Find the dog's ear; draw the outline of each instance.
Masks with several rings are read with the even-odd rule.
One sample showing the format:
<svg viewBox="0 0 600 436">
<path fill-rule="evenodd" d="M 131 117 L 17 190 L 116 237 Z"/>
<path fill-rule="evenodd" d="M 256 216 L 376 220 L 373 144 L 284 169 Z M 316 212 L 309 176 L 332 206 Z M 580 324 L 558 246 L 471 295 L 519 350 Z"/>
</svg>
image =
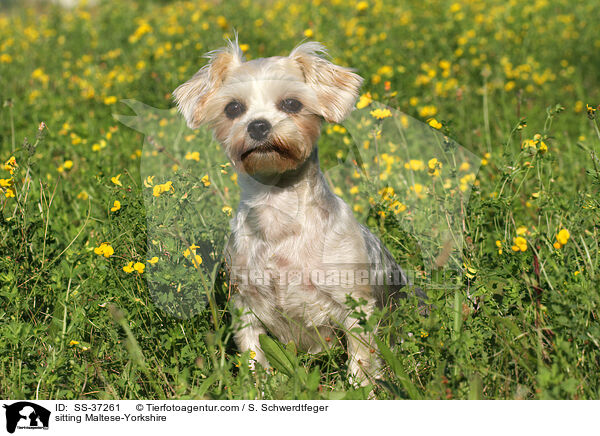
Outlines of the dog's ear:
<svg viewBox="0 0 600 436">
<path fill-rule="evenodd" d="M 297 46 L 288 56 L 295 61 L 301 69 L 306 83 L 315 91 L 320 108 L 320 114 L 326 121 L 338 123 L 345 119 L 353 108 L 363 79 L 350 69 L 336 65 L 325 59 L 327 52 L 323 45 L 317 42 L 308 42 Z"/>
<path fill-rule="evenodd" d="M 244 62 L 243 55 L 236 38 L 234 41 L 230 41 L 227 47 L 209 52 L 205 57 L 209 59 L 208 63 L 203 67 L 189 80 L 177 88 L 173 93 L 173 97 L 181 114 L 183 115 L 189 127 L 193 129 L 197 128 L 206 121 L 207 115 L 205 108 L 207 103 L 210 98 L 222 84 L 230 71 Z"/>
</svg>

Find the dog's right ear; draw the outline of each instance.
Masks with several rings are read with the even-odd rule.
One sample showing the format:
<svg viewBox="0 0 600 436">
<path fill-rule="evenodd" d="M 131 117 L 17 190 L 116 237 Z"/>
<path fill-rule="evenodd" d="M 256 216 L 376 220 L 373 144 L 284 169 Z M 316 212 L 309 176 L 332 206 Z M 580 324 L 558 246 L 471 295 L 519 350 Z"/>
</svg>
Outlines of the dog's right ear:
<svg viewBox="0 0 600 436">
<path fill-rule="evenodd" d="M 184 117 L 189 127 L 193 129 L 197 128 L 205 122 L 207 117 L 205 109 L 206 104 L 210 98 L 221 85 L 231 70 L 240 65 L 244 61 L 242 52 L 239 46 L 237 39 L 230 41 L 226 48 L 221 49 L 209 52 L 205 57 L 209 59 L 208 63 L 203 67 L 189 80 L 177 88 L 173 93 L 173 97 L 177 105 L 179 111 Z"/>
</svg>

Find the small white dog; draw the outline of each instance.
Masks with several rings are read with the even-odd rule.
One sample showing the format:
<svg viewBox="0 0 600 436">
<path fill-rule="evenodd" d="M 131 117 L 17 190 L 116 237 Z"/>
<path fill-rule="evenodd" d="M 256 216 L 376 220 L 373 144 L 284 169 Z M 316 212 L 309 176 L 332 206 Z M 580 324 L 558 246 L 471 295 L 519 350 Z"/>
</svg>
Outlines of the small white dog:
<svg viewBox="0 0 600 436">
<path fill-rule="evenodd" d="M 190 79 L 175 90 L 174 97 L 190 128 L 209 125 L 238 173 L 242 193 L 238 211 L 231 223 L 232 235 L 226 250 L 226 257 L 231 277 L 237 288 L 233 305 L 245 312 L 236 330 L 236 343 L 241 351 L 253 350 L 259 363 L 268 365 L 259 343 L 259 335 L 268 331 L 283 342 L 294 341 L 301 349 L 314 353 L 336 342 L 342 332 L 346 338 L 350 374 L 364 382 L 375 374 L 378 367 L 372 333 L 351 331 L 358 323 L 347 304 L 347 295 L 362 303 L 359 309 L 369 316 L 376 304 L 386 304 L 401 293 L 399 289 L 407 283 L 406 277 L 379 239 L 358 223 L 348 205 L 332 193 L 319 166 L 317 144 L 323 119 L 338 124 L 352 111 L 363 78 L 348 69 L 325 60 L 325 48 L 317 42 L 303 43 L 288 55 L 245 61 L 236 40 L 226 48 L 208 53 L 209 62 Z"/>
</svg>

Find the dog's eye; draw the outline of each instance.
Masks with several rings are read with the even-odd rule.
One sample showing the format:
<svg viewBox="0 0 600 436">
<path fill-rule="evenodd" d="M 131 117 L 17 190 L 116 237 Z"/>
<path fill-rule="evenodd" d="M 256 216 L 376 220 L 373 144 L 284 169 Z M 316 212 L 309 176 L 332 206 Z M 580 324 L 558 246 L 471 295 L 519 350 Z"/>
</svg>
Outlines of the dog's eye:
<svg viewBox="0 0 600 436">
<path fill-rule="evenodd" d="M 244 105 L 240 102 L 234 100 L 227 104 L 225 108 L 225 112 L 226 116 L 230 119 L 233 119 L 239 116 L 244 113 L 246 109 Z"/>
<path fill-rule="evenodd" d="M 299 112 L 302 108 L 302 103 L 298 100 L 294 98 L 288 98 L 281 101 L 279 106 L 282 111 L 289 113 L 295 113 Z"/>
</svg>

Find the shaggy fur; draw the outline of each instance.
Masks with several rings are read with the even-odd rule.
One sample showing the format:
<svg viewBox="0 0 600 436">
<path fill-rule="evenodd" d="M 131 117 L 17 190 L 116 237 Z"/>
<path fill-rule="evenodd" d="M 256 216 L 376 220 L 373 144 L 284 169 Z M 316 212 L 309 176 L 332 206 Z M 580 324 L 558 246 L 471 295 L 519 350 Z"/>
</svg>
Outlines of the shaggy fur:
<svg viewBox="0 0 600 436">
<path fill-rule="evenodd" d="M 333 194 L 320 169 L 317 146 L 322 121 L 341 122 L 353 108 L 362 79 L 349 69 L 335 65 L 326 60 L 324 47 L 314 41 L 300 45 L 287 56 L 245 61 L 236 41 L 226 48 L 208 54 L 209 62 L 188 81 L 175 90 L 174 95 L 179 109 L 192 129 L 204 124 L 211 127 L 238 173 L 242 194 L 238 210 L 231 223 L 232 236 L 225 252 L 231 278 L 238 289 L 234 297 L 234 305 L 244 313 L 236 331 L 235 339 L 240 351 L 253 350 L 259 363 L 268 365 L 259 343 L 259 335 L 268 331 L 284 342 L 293 341 L 302 349 L 314 353 L 332 345 L 345 335 L 351 375 L 363 382 L 376 373 L 378 365 L 371 335 L 351 333 L 357 321 L 351 317 L 346 302 L 347 295 L 366 301 L 361 310 L 370 315 L 375 304 L 386 305 L 391 295 L 407 283 L 405 275 L 379 240 L 356 221 L 349 206 Z M 271 126 L 265 138 L 253 139 L 248 126 L 255 120 L 265 120 Z M 380 272 L 386 278 L 396 277 L 394 283 L 371 282 L 369 274 Z M 300 101 L 301 109 L 297 111 L 282 110 L 286 98 Z M 234 116 L 227 114 L 227 106 L 233 102 L 244 110 Z"/>
</svg>

